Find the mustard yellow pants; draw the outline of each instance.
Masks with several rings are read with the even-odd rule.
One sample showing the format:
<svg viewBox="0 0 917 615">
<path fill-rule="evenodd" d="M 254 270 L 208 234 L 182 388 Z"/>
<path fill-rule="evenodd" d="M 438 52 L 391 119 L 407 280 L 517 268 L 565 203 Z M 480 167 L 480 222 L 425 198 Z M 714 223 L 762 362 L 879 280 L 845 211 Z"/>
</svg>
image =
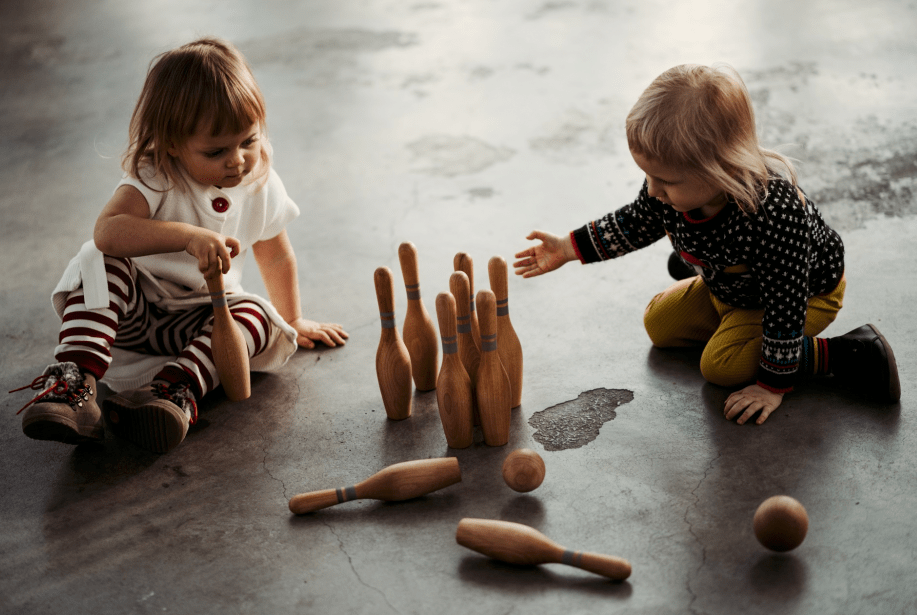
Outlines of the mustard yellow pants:
<svg viewBox="0 0 917 615">
<path fill-rule="evenodd" d="M 659 348 L 704 346 L 700 365 L 702 374 L 707 381 L 721 386 L 732 387 L 755 381 L 761 352 L 763 309 L 742 309 L 727 305 L 712 295 L 700 276 L 679 281 L 654 297 L 645 310 L 644 323 L 652 343 Z M 837 287 L 831 292 L 813 297 L 809 301 L 803 335 L 813 337 L 824 330 L 836 317 L 843 304 L 846 281 L 843 277 Z"/>
</svg>

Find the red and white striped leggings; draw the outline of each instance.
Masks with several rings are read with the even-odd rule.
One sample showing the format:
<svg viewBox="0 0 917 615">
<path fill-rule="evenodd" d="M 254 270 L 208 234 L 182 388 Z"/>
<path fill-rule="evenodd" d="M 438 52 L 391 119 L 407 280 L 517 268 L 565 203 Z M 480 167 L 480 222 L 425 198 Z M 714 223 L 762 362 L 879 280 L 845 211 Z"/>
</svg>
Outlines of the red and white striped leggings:
<svg viewBox="0 0 917 615">
<path fill-rule="evenodd" d="M 190 383 L 198 399 L 218 385 L 219 381 L 211 350 L 213 310 L 209 303 L 183 312 L 167 312 L 147 301 L 137 283 L 137 273 L 129 259 L 106 256 L 104 256 L 110 301 L 108 309 L 90 309 L 85 306 L 82 287 L 69 294 L 54 358 L 59 362 L 72 361 L 101 380 L 112 361 L 111 348 L 116 347 L 147 354 L 176 356 L 156 377 L 172 382 L 184 381 Z M 234 301 L 231 294 L 228 298 L 231 314 L 242 332 L 251 358 L 263 351 L 269 338 L 270 319 L 258 304 L 246 299 Z"/>
</svg>

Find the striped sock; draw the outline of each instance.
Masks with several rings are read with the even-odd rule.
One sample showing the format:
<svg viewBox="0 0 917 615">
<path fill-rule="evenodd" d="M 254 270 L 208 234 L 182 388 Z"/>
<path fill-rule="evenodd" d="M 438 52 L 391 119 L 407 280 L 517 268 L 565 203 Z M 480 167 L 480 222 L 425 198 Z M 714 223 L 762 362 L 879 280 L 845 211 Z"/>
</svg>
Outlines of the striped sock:
<svg viewBox="0 0 917 615">
<path fill-rule="evenodd" d="M 829 356 L 828 347 L 828 341 L 826 338 L 804 337 L 802 350 L 803 358 L 803 373 L 810 375 L 826 375 L 830 373 L 828 360 Z"/>
</svg>

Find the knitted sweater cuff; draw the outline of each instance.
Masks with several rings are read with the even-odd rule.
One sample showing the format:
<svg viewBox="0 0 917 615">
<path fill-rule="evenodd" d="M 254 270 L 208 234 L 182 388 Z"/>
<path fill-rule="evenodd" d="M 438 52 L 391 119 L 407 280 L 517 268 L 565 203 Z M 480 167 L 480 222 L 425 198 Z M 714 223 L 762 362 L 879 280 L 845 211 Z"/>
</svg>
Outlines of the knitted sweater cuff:
<svg viewBox="0 0 917 615">
<path fill-rule="evenodd" d="M 761 387 L 771 392 L 779 394 L 784 394 L 793 391 L 795 378 L 784 376 L 775 378 L 773 374 L 767 374 L 764 379 L 759 375 L 756 384 Z"/>
<path fill-rule="evenodd" d="M 574 249 L 580 261 L 585 264 L 597 262 L 601 260 L 600 256 L 596 250 L 590 237 L 589 224 L 584 226 L 571 232 L 570 234 Z"/>
</svg>

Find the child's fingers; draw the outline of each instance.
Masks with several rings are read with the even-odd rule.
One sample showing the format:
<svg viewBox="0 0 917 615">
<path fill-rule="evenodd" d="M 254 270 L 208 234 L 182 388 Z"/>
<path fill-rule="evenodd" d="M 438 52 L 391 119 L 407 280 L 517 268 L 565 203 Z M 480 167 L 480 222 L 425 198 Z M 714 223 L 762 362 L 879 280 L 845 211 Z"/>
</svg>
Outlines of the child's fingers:
<svg viewBox="0 0 917 615">
<path fill-rule="evenodd" d="M 737 421 L 737 425 L 742 425 L 751 418 L 759 411 L 760 411 L 763 405 L 762 402 L 756 401 L 748 404 Z"/>
<path fill-rule="evenodd" d="M 299 334 L 298 337 L 297 342 L 299 346 L 308 349 L 315 349 L 315 343 L 309 338 L 303 334 Z"/>
<path fill-rule="evenodd" d="M 335 343 L 330 344 L 331 346 L 338 345 L 346 345 L 346 339 L 348 336 L 341 326 L 335 323 L 323 323 L 321 326 L 326 338 L 327 337 Z"/>
<path fill-rule="evenodd" d="M 229 255 L 232 259 L 239 254 L 241 249 L 241 244 L 239 240 L 233 237 L 227 237 L 225 243 L 225 244 L 229 251 Z"/>
<path fill-rule="evenodd" d="M 345 345 L 346 341 L 337 331 L 333 330 L 326 331 L 326 337 L 330 338 L 334 343 L 331 344 L 332 346 L 337 345 Z"/>
<path fill-rule="evenodd" d="M 205 279 L 212 279 L 218 276 L 221 271 L 220 258 L 211 258 L 209 254 L 199 260 L 199 268 Z"/>
<path fill-rule="evenodd" d="M 528 240 L 540 240 L 544 241 L 546 239 L 551 237 L 550 234 L 536 229 L 531 232 L 526 238 Z"/>
<path fill-rule="evenodd" d="M 349 336 L 340 324 L 332 323 L 325 326 L 331 327 L 339 336 L 345 339 L 349 338 Z"/>
</svg>

